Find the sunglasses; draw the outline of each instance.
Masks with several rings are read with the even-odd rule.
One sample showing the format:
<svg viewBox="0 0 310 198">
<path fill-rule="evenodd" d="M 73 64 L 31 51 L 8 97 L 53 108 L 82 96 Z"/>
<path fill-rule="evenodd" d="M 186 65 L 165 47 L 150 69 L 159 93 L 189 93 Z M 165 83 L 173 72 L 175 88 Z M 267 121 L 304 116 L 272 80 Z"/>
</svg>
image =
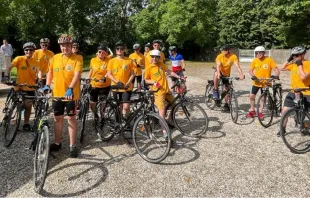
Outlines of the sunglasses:
<svg viewBox="0 0 310 198">
<path fill-rule="evenodd" d="M 151 56 L 151 58 L 161 58 L 158 56 Z"/>
<path fill-rule="evenodd" d="M 105 51 L 101 50 L 99 50 L 98 53 L 101 54 L 101 53 L 105 53 Z"/>
<path fill-rule="evenodd" d="M 75 49 L 79 49 L 79 47 L 72 47 Z"/>
<path fill-rule="evenodd" d="M 25 52 L 29 52 L 27 51 L 32 52 L 35 50 L 33 49 L 24 49 Z"/>
<path fill-rule="evenodd" d="M 124 48 L 122 47 L 117 47 L 116 50 L 124 50 Z"/>
<path fill-rule="evenodd" d="M 156 46 L 161 46 L 159 45 L 153 45 Z"/>
<path fill-rule="evenodd" d="M 45 44 L 41 44 L 41 46 L 45 47 L 49 46 Z"/>
</svg>

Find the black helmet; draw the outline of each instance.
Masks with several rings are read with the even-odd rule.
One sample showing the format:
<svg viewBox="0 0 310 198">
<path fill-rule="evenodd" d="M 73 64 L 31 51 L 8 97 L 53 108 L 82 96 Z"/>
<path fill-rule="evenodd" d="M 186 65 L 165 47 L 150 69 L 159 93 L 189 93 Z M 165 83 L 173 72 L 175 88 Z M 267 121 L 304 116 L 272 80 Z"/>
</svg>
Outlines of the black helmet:
<svg viewBox="0 0 310 198">
<path fill-rule="evenodd" d="M 302 46 L 298 46 L 293 48 L 292 47 L 291 54 L 291 55 L 295 55 L 304 54 L 306 53 L 306 48 Z"/>
<path fill-rule="evenodd" d="M 169 49 L 169 51 L 176 51 L 176 46 L 170 46 Z"/>
<path fill-rule="evenodd" d="M 36 47 L 34 43 L 32 42 L 28 42 L 23 45 L 23 49 L 30 48 L 36 49 Z"/>
<path fill-rule="evenodd" d="M 116 42 L 115 47 L 122 46 L 122 47 L 126 47 L 126 45 L 123 41 L 119 40 L 121 41 Z"/>
<path fill-rule="evenodd" d="M 79 47 L 79 43 L 76 41 L 74 41 L 73 44 L 73 46 Z"/>
<path fill-rule="evenodd" d="M 151 44 L 150 43 L 146 43 L 145 46 L 146 47 L 150 48 L 151 46 Z"/>
<path fill-rule="evenodd" d="M 108 48 L 106 46 L 100 45 L 97 47 L 97 50 L 102 50 L 106 52 L 108 52 Z"/>
<path fill-rule="evenodd" d="M 231 49 L 231 46 L 228 44 L 224 44 L 223 46 L 222 44 L 221 50 L 227 50 Z"/>
<path fill-rule="evenodd" d="M 133 45 L 133 49 L 136 50 L 140 49 L 140 44 L 137 43 Z"/>
<path fill-rule="evenodd" d="M 161 44 L 161 41 L 157 39 L 153 41 L 153 45 L 155 43 Z"/>
<path fill-rule="evenodd" d="M 47 38 L 41 38 L 40 41 L 40 43 L 49 43 L 51 41 Z"/>
</svg>

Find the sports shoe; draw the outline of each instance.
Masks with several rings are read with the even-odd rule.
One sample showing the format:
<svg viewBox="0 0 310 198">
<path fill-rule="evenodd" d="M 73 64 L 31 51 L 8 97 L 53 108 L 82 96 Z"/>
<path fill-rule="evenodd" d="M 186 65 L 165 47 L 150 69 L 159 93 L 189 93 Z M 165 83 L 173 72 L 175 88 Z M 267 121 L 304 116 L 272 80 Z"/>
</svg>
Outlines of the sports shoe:
<svg viewBox="0 0 310 198">
<path fill-rule="evenodd" d="M 219 100 L 219 94 L 218 90 L 213 90 L 213 99 L 215 100 Z"/>
<path fill-rule="evenodd" d="M 252 118 L 256 116 L 256 112 L 254 111 L 249 111 L 246 116 L 246 118 Z"/>
<path fill-rule="evenodd" d="M 259 116 L 260 120 L 263 120 L 264 118 L 263 114 L 261 113 L 263 112 L 259 112 Z"/>
<path fill-rule="evenodd" d="M 23 131 L 28 132 L 32 131 L 31 130 L 31 126 L 29 124 L 25 124 L 24 126 L 23 124 Z"/>
<path fill-rule="evenodd" d="M 228 112 L 230 111 L 230 108 L 228 103 L 225 103 L 224 106 L 224 110 Z"/>
<path fill-rule="evenodd" d="M 59 151 L 61 148 L 61 143 L 59 144 L 54 143 L 50 145 L 50 151 Z"/>
<path fill-rule="evenodd" d="M 70 157 L 75 158 L 78 156 L 78 152 L 76 146 L 75 145 L 71 145 L 70 148 L 70 152 L 69 150 Z"/>
</svg>

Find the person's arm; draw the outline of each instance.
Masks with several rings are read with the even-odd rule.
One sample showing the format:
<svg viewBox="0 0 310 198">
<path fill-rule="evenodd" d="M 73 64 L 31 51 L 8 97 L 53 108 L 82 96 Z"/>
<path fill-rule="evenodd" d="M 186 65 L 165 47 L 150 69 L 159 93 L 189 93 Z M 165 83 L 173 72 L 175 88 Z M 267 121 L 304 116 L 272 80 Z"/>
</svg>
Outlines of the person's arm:
<svg viewBox="0 0 310 198">
<path fill-rule="evenodd" d="M 167 67 L 166 73 L 167 73 L 173 77 L 180 79 L 181 77 L 174 72 L 172 71 L 168 68 Z"/>
<path fill-rule="evenodd" d="M 186 65 L 184 59 L 181 61 L 182 66 L 181 64 L 183 70 L 185 70 Z"/>
<path fill-rule="evenodd" d="M 235 61 L 234 63 L 238 70 L 239 74 L 240 81 L 241 80 L 243 80 L 244 79 L 244 75 L 240 65 L 238 61 Z"/>
<path fill-rule="evenodd" d="M 49 86 L 50 86 L 53 78 L 53 69 L 49 69 L 47 76 L 46 85 Z"/>
<path fill-rule="evenodd" d="M 93 71 L 91 68 L 89 71 L 88 78 L 91 78 Z"/>
<path fill-rule="evenodd" d="M 280 66 L 280 71 L 288 71 L 287 67 L 290 65 L 290 62 L 286 61 Z"/>
<path fill-rule="evenodd" d="M 9 76 L 11 70 L 14 66 L 12 64 L 8 67 L 7 68 L 5 72 L 4 76 Z"/>
<path fill-rule="evenodd" d="M 278 68 L 276 67 L 274 68 L 273 69 L 275 76 L 279 76 L 280 74 L 280 72 Z"/>
<path fill-rule="evenodd" d="M 220 61 L 216 61 L 216 66 L 217 78 L 220 79 L 220 72 L 221 62 Z"/>
<path fill-rule="evenodd" d="M 132 70 L 130 70 L 130 76 L 128 80 L 125 85 L 125 86 L 130 84 L 134 78 L 135 76 L 134 71 Z"/>
<path fill-rule="evenodd" d="M 255 76 L 254 71 L 255 70 L 250 68 L 249 71 L 249 73 L 251 77 Z"/>
</svg>

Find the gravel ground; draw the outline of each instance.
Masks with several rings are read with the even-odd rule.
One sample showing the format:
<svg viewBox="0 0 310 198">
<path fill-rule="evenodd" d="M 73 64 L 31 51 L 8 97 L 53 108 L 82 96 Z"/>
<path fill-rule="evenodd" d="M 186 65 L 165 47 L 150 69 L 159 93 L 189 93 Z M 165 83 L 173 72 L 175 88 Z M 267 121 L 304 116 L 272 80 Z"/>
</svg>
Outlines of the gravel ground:
<svg viewBox="0 0 310 198">
<path fill-rule="evenodd" d="M 245 114 L 249 108 L 248 95 L 251 84 L 248 73 L 248 64 L 243 64 L 243 68 L 246 75 L 246 80 L 235 83 L 241 112 L 238 124 L 234 124 L 231 120 L 230 115 L 219 110 L 208 110 L 203 99 L 204 89 L 208 79 L 212 79 L 212 69 L 205 67 L 188 67 L 187 72 L 189 93 L 206 111 L 210 119 L 208 132 L 199 139 L 183 137 L 178 131 L 174 131 L 173 135 L 176 143 L 172 149 L 169 156 L 160 164 L 151 164 L 145 161 L 136 153 L 133 145 L 128 143 L 121 138 L 115 138 L 108 142 L 102 142 L 97 139 L 92 124 L 88 123 L 86 139 L 82 145 L 78 144 L 80 151 L 79 158 L 75 159 L 68 158 L 68 142 L 67 131 L 64 132 L 63 150 L 50 159 L 48 174 L 42 195 L 56 197 L 62 196 L 105 197 L 127 196 L 134 197 L 174 197 L 183 196 L 190 197 L 194 196 L 223 197 L 310 197 L 310 188 L 307 184 L 310 179 L 309 162 L 309 154 L 300 155 L 292 154 L 286 147 L 280 138 L 276 136 L 278 129 L 278 118 L 274 120 L 274 125 L 267 129 L 263 128 L 256 119 L 245 119 Z M 27 149 L 32 139 L 32 134 L 20 132 L 12 146 L 7 149 L 0 145 L 0 196 L 17 197 L 32 197 L 41 196 L 34 192 L 32 179 L 33 165 L 33 152 Z M 288 79 L 288 74 L 282 74 L 281 79 Z M 0 108 L 2 109 L 4 99 L 1 99 Z M 282 85 L 287 88 L 287 82 Z"/>
</svg>

